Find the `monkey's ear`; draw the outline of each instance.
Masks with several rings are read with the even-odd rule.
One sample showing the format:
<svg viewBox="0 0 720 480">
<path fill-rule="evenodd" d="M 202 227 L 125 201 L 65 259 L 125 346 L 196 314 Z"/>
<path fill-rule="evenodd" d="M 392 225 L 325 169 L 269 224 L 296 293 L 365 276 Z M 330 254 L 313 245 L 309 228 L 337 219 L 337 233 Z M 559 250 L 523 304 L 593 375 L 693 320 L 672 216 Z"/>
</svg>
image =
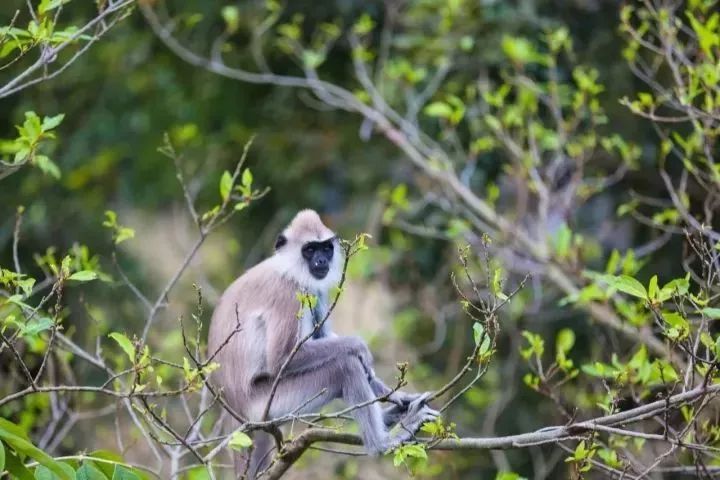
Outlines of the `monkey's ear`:
<svg viewBox="0 0 720 480">
<path fill-rule="evenodd" d="M 276 251 L 287 243 L 287 238 L 282 234 L 280 234 L 277 239 L 274 247 Z"/>
</svg>

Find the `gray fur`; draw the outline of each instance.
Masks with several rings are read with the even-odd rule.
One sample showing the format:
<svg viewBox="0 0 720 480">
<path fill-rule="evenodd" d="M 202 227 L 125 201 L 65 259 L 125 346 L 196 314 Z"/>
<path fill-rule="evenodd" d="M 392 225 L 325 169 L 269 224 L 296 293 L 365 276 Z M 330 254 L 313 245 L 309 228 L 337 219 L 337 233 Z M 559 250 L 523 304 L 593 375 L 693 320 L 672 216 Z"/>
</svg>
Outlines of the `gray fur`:
<svg viewBox="0 0 720 480">
<path fill-rule="evenodd" d="M 282 365 L 299 340 L 305 337 L 316 323 L 323 320 L 329 307 L 329 289 L 339 282 L 343 261 L 340 246 L 333 232 L 326 227 L 314 211 L 300 211 L 283 233 L 286 240 L 278 247 L 274 255 L 249 270 L 234 282 L 222 295 L 211 320 L 208 351 L 216 351 L 240 322 L 243 331 L 233 337 L 217 356 L 220 367 L 212 378 L 221 386 L 230 405 L 251 420 L 259 421 L 268 402 L 272 385 Z M 355 410 L 353 414 L 359 425 L 368 454 L 377 455 L 409 439 L 425 421 L 433 419 L 439 414 L 426 405 L 426 395 L 392 392 L 374 373 L 372 356 L 365 342 L 357 337 L 340 337 L 334 334 L 327 321 L 317 334 L 301 346 L 282 375 L 269 412 L 270 419 L 294 413 L 314 412 L 334 399 L 340 398 L 349 405 L 366 403 L 379 396 L 387 396 L 394 406 L 384 412 L 376 401 Z M 332 238 L 336 248 L 327 276 L 319 281 L 310 274 L 307 263 L 300 253 L 305 242 L 327 241 Z M 270 461 L 271 444 L 266 433 L 256 432 L 252 459 L 236 457 L 236 474 L 241 475 L 250 460 L 249 475 L 253 479 Z M 308 292 L 319 296 L 315 311 L 299 312 L 300 306 L 296 292 Z M 387 428 L 398 423 L 397 432 L 391 435 Z"/>
</svg>

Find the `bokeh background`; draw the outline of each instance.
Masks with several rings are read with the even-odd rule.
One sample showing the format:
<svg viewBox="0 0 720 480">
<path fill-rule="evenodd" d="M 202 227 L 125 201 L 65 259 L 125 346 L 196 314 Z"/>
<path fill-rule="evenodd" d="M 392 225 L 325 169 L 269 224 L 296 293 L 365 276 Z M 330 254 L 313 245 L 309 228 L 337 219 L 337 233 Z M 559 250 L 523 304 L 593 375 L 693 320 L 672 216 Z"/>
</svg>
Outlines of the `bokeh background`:
<svg viewBox="0 0 720 480">
<path fill-rule="evenodd" d="M 105 210 L 115 210 L 124 225 L 134 228 L 137 236 L 117 247 L 117 259 L 137 287 L 153 296 L 178 267 L 196 237 L 171 160 L 157 152 L 166 132 L 182 156 L 182 167 L 199 205 L 212 206 L 222 171 L 232 168 L 249 138 L 254 137 L 247 162 L 257 184 L 271 187 L 270 192 L 212 235 L 172 293 L 169 305 L 151 331 L 151 342 L 166 351 L 181 352 L 176 316 L 189 314 L 194 305 L 193 284 L 201 285 L 209 310 L 227 284 L 270 252 L 276 235 L 297 210 L 310 207 L 320 212 L 327 224 L 349 239 L 359 231 L 372 234 L 371 249 L 354 259 L 347 290 L 333 318 L 340 333 L 358 333 L 370 342 L 382 376 L 389 381 L 395 376 L 394 362 L 409 361 L 411 389 L 424 390 L 439 385 L 458 369 L 472 345 L 469 321 L 462 313 L 448 275 L 456 267 L 456 243 L 419 234 L 383 220 L 392 189 L 400 183 L 422 192 L 427 181 L 393 146 L 378 135 L 362 135 L 362 118 L 325 107 L 306 91 L 237 82 L 189 65 L 170 52 L 154 35 L 142 15 L 135 11 L 58 77 L 0 100 L 0 138 L 12 138 L 28 109 L 44 115 L 66 114 L 49 152 L 63 172 L 59 182 L 28 167 L 0 183 L 0 265 L 9 265 L 16 206 L 26 205 L 19 255 L 32 272 L 32 256 L 52 246 L 60 253 L 85 244 L 113 280 L 68 293 L 69 331 L 80 338 L 115 330 L 132 332 L 142 328 L 144 313 L 136 298 L 117 278 L 111 255 L 116 249 L 102 223 Z M 575 216 L 578 228 L 597 241 L 599 264 L 610 250 L 643 243 L 654 237 L 642 224 L 613 219 L 616 206 L 627 200 L 630 189 L 651 197 L 665 194 L 660 178 L 647 172 L 653 162 L 657 141 L 650 123 L 641 121 L 617 100 L 642 88 L 622 57 L 623 40 L 618 33 L 619 2 L 607 0 L 484 0 L 473 2 L 459 27 L 475 40 L 465 68 L 499 79 L 506 64 L 501 45 L 505 35 L 533 37 L 548 29 L 567 27 L 573 40 L 575 61 L 596 68 L 605 90 L 599 95 L 612 129 L 641 146 L 640 166 L 597 196 Z M 523 369 L 517 362 L 520 339 L 508 333 L 498 345 L 498 357 L 484 378 L 453 407 L 451 417 L 461 435 L 512 434 L 540 427 L 557 417 L 554 406 L 522 383 Z M 563 453 L 538 448 L 511 452 L 436 453 L 422 477 L 489 478 L 502 466 L 537 478 L 564 478 Z M 585 313 L 558 306 L 557 299 L 542 301 L 544 290 L 536 284 L 502 319 L 506 333 L 529 329 L 550 335 L 568 325 L 574 326 L 579 351 L 591 352 L 597 336 Z M 407 475 L 389 463 L 310 451 L 290 478 L 389 478 Z M 349 24 L 364 13 L 382 20 L 386 6 L 376 1 L 289 1 L 284 16 L 302 13 L 308 29 L 337 17 Z M 55 449 L 59 453 L 112 443 L 112 422 L 79 423 Z M 201 2 L 174 2 L 179 9 L 203 15 L 191 45 L 205 46 L 203 34 L 218 28 L 218 12 L 228 2 L 209 0 Z M 350 82 L 349 47 L 340 41 L 323 67 L 329 78 L 341 84 Z M 475 175 L 502 185 L 502 159 L 492 153 L 480 157 Z M 3 413 L 30 426 L 46 416 L 47 405 L 29 398 L 21 410 Z M 680 270 L 672 255 L 680 247 L 673 240 L 664 247 L 669 254 L 654 257 L 651 271 L 671 276 Z M 92 15 L 92 2 L 72 1 L 62 14 L 69 22 Z M 274 71 L 294 73 L 297 65 L 284 55 L 270 55 Z M 232 39 L 233 53 L 241 63 L 251 58 L 242 33 Z M 0 23 L 5 23 L 24 2 L 6 0 L 0 4 Z M 424 0 L 429 13 L 412 21 L 432 24 L 432 9 L 442 3 Z M 252 2 L 238 2 L 243 22 L 251 22 Z M 142 458 L 142 451 L 130 451 L 128 455 Z M 84 297 L 92 298 L 89 315 Z"/>
</svg>

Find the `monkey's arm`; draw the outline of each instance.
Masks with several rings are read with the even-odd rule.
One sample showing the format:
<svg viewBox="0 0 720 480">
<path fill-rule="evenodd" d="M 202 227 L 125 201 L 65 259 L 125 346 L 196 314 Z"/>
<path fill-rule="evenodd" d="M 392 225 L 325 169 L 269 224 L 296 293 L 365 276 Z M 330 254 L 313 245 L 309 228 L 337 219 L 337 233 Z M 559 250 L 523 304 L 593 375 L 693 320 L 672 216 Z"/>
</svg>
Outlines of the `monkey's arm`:
<svg viewBox="0 0 720 480">
<path fill-rule="evenodd" d="M 298 327 L 297 320 L 293 319 L 295 321 L 287 321 L 277 325 L 269 326 L 266 330 L 266 340 L 267 370 L 270 377 L 273 378 L 277 375 L 283 363 L 294 347 L 298 336 Z"/>
</svg>

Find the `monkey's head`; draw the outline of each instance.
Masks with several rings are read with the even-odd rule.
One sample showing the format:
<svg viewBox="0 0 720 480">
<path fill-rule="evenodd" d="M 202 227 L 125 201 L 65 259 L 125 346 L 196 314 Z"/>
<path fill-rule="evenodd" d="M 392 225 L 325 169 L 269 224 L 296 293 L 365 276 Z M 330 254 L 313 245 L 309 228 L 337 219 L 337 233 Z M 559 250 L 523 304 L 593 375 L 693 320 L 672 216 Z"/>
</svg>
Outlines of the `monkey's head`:
<svg viewBox="0 0 720 480">
<path fill-rule="evenodd" d="M 339 282 L 342 267 L 343 253 L 336 234 L 324 225 L 318 214 L 312 210 L 301 210 L 278 237 L 275 246 L 275 256 L 282 260 L 284 272 L 293 276 L 302 286 L 312 289 L 327 289 Z"/>
</svg>

